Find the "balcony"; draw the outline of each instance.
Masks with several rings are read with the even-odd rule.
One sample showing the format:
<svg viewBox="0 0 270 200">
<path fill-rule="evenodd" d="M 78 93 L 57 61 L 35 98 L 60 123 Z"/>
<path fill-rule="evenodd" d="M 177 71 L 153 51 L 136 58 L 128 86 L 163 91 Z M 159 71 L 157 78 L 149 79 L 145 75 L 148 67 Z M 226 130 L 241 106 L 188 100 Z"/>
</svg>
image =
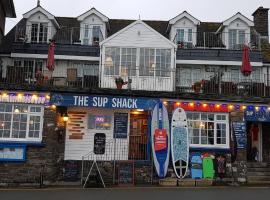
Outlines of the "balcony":
<svg viewBox="0 0 270 200">
<path fill-rule="evenodd" d="M 54 40 L 56 45 L 55 54 L 58 55 L 88 56 L 99 57 L 100 47 L 99 49 L 99 44 L 104 38 L 102 32 L 98 29 L 92 28 L 84 29 L 86 28 L 70 27 L 62 27 L 56 30 L 54 27 L 42 27 L 37 28 L 30 26 L 24 26 L 20 27 L 16 27 L 15 41 L 12 46 L 12 53 L 17 53 L 40 54 L 48 54 L 48 43 L 52 40 Z"/>
<path fill-rule="evenodd" d="M 234 98 L 240 100 L 244 98 L 263 97 L 270 97 L 270 81 L 265 77 L 261 80 L 257 80 L 246 78 L 236 80 L 231 77 L 220 77 L 214 76 L 209 79 L 192 82 L 175 78 L 175 71 L 171 71 L 153 70 L 148 73 L 140 74 L 138 71 L 137 74 L 122 75 L 123 83 L 120 88 L 118 86 L 115 80 L 115 76 L 104 75 L 100 78 L 98 70 L 89 70 L 89 69 L 79 72 L 75 69 L 69 69 L 66 74 L 66 76 L 60 77 L 56 77 L 50 71 L 37 72 L 35 73 L 23 67 L 8 66 L 0 79 L 0 90 L 25 90 L 44 91 L 85 92 L 92 90 L 98 93 L 108 92 L 126 94 L 131 91 L 133 95 L 137 94 L 141 96 L 150 96 L 154 95 L 159 96 L 166 96 L 171 99 L 175 96 L 178 98 L 184 97 L 197 98 L 212 97 L 224 99 Z"/>
<path fill-rule="evenodd" d="M 177 44 L 178 49 L 215 49 L 238 50 L 242 50 L 244 45 L 248 45 L 249 46 L 251 50 L 260 50 L 261 48 L 260 39 L 260 35 L 254 32 L 250 33 L 250 34 L 238 32 L 234 33 L 230 32 L 191 32 L 186 31 L 177 33 L 173 39 L 174 43 Z"/>
</svg>

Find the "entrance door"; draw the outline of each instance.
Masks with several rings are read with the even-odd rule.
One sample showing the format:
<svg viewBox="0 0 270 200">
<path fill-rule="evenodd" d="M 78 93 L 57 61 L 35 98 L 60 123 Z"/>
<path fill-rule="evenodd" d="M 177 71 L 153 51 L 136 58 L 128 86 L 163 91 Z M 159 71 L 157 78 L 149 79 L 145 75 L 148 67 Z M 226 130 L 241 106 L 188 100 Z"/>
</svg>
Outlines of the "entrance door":
<svg viewBox="0 0 270 200">
<path fill-rule="evenodd" d="M 147 132 L 148 124 L 148 116 L 147 112 L 131 111 L 130 118 L 130 127 L 129 146 L 129 159 L 132 160 L 147 160 L 148 154 L 148 136 Z"/>
<path fill-rule="evenodd" d="M 262 127 L 261 123 L 257 123 L 249 122 L 247 125 L 247 160 L 253 162 L 261 162 L 262 160 Z"/>
<path fill-rule="evenodd" d="M 270 162 L 270 123 L 263 123 L 262 126 L 262 156 L 263 162 Z"/>
</svg>

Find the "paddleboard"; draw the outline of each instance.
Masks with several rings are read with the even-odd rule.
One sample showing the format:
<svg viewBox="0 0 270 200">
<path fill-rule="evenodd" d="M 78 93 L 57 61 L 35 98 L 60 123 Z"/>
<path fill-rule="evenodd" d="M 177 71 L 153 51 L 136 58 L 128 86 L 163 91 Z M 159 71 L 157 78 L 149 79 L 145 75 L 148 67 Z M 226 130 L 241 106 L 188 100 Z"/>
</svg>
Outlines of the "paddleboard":
<svg viewBox="0 0 270 200">
<path fill-rule="evenodd" d="M 186 175 L 188 170 L 189 156 L 189 140 L 188 136 L 187 119 L 185 111 L 181 108 L 177 108 L 173 113 L 172 117 L 171 130 L 171 151 L 173 167 L 176 175 L 179 178 L 184 178 Z"/>
<path fill-rule="evenodd" d="M 204 157 L 203 160 L 203 178 L 208 179 L 213 179 L 215 174 L 214 166 L 213 161 L 213 157 L 212 159 L 209 155 L 209 157 Z"/>
<path fill-rule="evenodd" d="M 199 153 L 193 153 L 191 156 L 191 175 L 192 179 L 202 179 L 203 175 L 202 166 L 202 161 L 201 154 Z"/>
<path fill-rule="evenodd" d="M 160 102 L 156 104 L 152 113 L 151 130 L 151 139 L 152 145 L 153 159 L 156 171 L 159 178 L 163 178 L 166 176 L 168 168 L 169 161 L 170 145 L 169 128 L 169 124 L 168 113 L 166 107 L 162 104 L 164 103 Z"/>
</svg>

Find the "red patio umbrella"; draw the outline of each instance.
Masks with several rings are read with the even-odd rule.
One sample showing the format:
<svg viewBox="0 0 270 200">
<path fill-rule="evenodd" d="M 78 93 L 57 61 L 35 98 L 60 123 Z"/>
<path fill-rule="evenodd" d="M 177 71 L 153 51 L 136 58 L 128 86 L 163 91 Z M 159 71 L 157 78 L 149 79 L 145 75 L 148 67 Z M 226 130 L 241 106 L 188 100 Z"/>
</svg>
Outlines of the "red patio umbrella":
<svg viewBox="0 0 270 200">
<path fill-rule="evenodd" d="M 50 70 L 48 71 L 53 71 L 55 66 L 54 58 L 55 44 L 52 40 L 49 45 L 48 53 L 47 64 L 47 68 Z"/>
<path fill-rule="evenodd" d="M 246 45 L 244 45 L 243 52 L 242 61 L 241 72 L 242 72 L 244 76 L 248 76 L 250 75 L 252 71 L 252 67 L 250 63 L 249 51 L 249 47 Z"/>
</svg>

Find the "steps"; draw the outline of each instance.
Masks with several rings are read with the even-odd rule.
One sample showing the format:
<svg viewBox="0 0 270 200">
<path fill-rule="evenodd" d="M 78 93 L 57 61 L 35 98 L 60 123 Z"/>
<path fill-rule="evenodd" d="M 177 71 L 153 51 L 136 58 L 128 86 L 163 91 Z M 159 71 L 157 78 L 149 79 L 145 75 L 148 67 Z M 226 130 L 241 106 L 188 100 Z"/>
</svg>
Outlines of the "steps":
<svg viewBox="0 0 270 200">
<path fill-rule="evenodd" d="M 267 163 L 253 162 L 255 163 L 247 163 L 247 180 L 248 184 L 254 184 L 259 185 L 257 184 L 264 185 L 270 185 L 270 165 Z"/>
</svg>

